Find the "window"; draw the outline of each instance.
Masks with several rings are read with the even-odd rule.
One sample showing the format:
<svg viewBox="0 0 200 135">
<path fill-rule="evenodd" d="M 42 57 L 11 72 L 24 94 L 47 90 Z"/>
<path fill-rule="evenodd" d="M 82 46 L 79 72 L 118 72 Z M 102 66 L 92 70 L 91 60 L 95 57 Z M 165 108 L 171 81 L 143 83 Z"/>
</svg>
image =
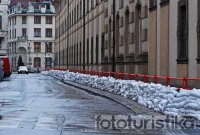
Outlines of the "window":
<svg viewBox="0 0 200 135">
<path fill-rule="evenodd" d="M 41 24 L 41 16 L 34 16 L 34 24 Z"/>
<path fill-rule="evenodd" d="M 79 19 L 79 15 L 80 17 L 79 12 L 79 5 L 77 5 L 77 22 Z"/>
<path fill-rule="evenodd" d="M 76 59 L 76 65 L 80 64 L 78 63 L 79 59 L 79 56 L 78 58 L 79 54 L 79 47 L 77 42 L 76 49 L 76 56 L 77 54 Z"/>
<path fill-rule="evenodd" d="M 52 42 L 47 42 L 46 45 L 46 52 L 48 53 L 52 53 Z"/>
<path fill-rule="evenodd" d="M 187 64 L 188 62 L 188 1 L 186 0 L 181 0 L 180 2 L 179 0 L 178 7 L 178 28 L 177 32 L 178 44 L 178 58 L 177 60 L 178 64 Z"/>
<path fill-rule="evenodd" d="M 22 16 L 22 24 L 27 24 L 27 17 L 26 16 Z"/>
<path fill-rule="evenodd" d="M 2 29 L 2 16 L 0 16 L 0 29 Z"/>
<path fill-rule="evenodd" d="M 34 52 L 36 53 L 40 53 L 41 51 L 41 43 L 39 42 L 34 42 Z"/>
<path fill-rule="evenodd" d="M 41 37 L 41 29 L 39 28 L 34 28 L 34 37 Z"/>
<path fill-rule="evenodd" d="M 87 39 L 87 63 L 89 66 L 89 39 Z"/>
<path fill-rule="evenodd" d="M 156 7 L 157 5 L 157 0 L 150 0 L 149 3 L 149 8 L 151 9 Z"/>
<path fill-rule="evenodd" d="M 97 34 L 96 39 L 96 64 L 98 64 L 99 52 L 99 38 Z"/>
<path fill-rule="evenodd" d="M 91 64 L 93 64 L 94 52 L 94 51 L 93 38 L 92 36 L 91 41 Z"/>
<path fill-rule="evenodd" d="M 46 37 L 52 37 L 52 29 L 51 28 L 47 28 L 46 31 Z"/>
<path fill-rule="evenodd" d="M 94 7 L 94 0 L 91 0 L 91 9 L 95 8 Z"/>
<path fill-rule="evenodd" d="M 80 66 L 82 62 L 82 43 L 80 41 L 80 46 L 79 55 L 80 53 L 79 58 L 80 59 L 79 62 Z"/>
<path fill-rule="evenodd" d="M 87 0 L 87 12 L 89 12 L 89 0 Z"/>
<path fill-rule="evenodd" d="M 169 0 L 161 0 L 160 3 L 161 4 L 169 2 Z"/>
<path fill-rule="evenodd" d="M 12 25 L 16 25 L 16 17 L 15 17 L 13 18 L 12 19 Z"/>
<path fill-rule="evenodd" d="M 14 29 L 14 38 L 16 38 L 16 29 Z"/>
<path fill-rule="evenodd" d="M 52 24 L 52 16 L 46 16 L 46 24 Z"/>
<path fill-rule="evenodd" d="M 9 33 L 9 37 L 11 40 L 12 36 L 12 33 L 10 29 Z"/>
<path fill-rule="evenodd" d="M 80 15 L 80 19 L 82 16 L 82 1 L 80 1 L 80 14 L 79 12 Z"/>
<path fill-rule="evenodd" d="M 27 36 L 27 32 L 26 28 L 22 28 L 22 37 L 26 37 Z"/>
<path fill-rule="evenodd" d="M 101 39 L 101 45 L 102 43 L 101 47 L 101 51 L 102 59 L 104 57 L 104 53 L 105 41 L 105 37 L 103 33 Z"/>
</svg>

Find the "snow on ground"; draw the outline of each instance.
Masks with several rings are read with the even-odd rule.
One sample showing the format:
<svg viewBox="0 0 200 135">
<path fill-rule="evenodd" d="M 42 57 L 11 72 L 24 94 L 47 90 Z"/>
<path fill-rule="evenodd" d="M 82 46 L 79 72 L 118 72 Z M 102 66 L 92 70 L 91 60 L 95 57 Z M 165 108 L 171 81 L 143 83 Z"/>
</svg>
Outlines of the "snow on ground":
<svg viewBox="0 0 200 135">
<path fill-rule="evenodd" d="M 70 81 L 76 83 L 87 86 L 100 89 L 101 90 L 106 91 L 123 96 L 124 98 L 128 98 L 139 103 L 140 104 L 152 109 L 157 112 L 161 112 L 168 115 L 183 116 L 187 116 L 194 117 L 200 120 L 200 90 L 194 89 L 192 91 L 188 91 L 181 89 L 178 93 L 177 88 L 173 87 L 167 87 L 160 84 L 138 82 L 133 80 L 117 80 L 112 77 L 102 77 L 94 76 L 66 71 L 51 70 L 47 73 L 50 75 L 56 76 L 66 81 Z"/>
</svg>

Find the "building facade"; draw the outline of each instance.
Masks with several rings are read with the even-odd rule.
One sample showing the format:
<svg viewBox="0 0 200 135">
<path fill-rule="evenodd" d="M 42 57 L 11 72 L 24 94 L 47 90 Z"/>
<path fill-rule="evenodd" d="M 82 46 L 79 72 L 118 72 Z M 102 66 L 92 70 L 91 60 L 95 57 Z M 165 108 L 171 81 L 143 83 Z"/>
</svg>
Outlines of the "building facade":
<svg viewBox="0 0 200 135">
<path fill-rule="evenodd" d="M 200 53 L 200 10 L 200 1 L 198 0 L 153 0 L 150 6 L 149 15 L 149 40 L 150 38 L 149 47 L 149 74 L 156 74 L 164 76 L 189 77 L 193 78 L 200 77 L 200 67 L 199 63 Z"/>
<path fill-rule="evenodd" d="M 57 13 L 56 18 L 56 47 L 55 45 L 57 66 L 63 67 L 83 69 L 85 65 L 85 70 L 95 70 L 112 71 L 113 51 L 113 29 L 115 32 L 115 62 L 116 71 L 121 72 L 139 73 L 144 74 L 180 77 L 200 77 L 200 27 L 200 2 L 196 0 L 119 0 L 115 1 L 115 12 L 113 12 L 113 0 L 55 0 L 54 4 Z M 115 23 L 113 23 L 113 14 L 115 14 Z"/>
<path fill-rule="evenodd" d="M 55 33 L 55 10 L 53 6 L 50 1 L 46 0 L 40 1 L 39 2 L 34 0 L 30 2 L 29 0 L 12 0 L 10 6 L 9 10 L 8 31 L 8 38 L 10 50 L 11 61 L 13 70 L 16 70 L 18 65 L 18 60 L 21 55 L 24 65 L 33 70 L 39 67 L 42 71 L 46 68 L 52 67 L 54 63 L 54 55 Z"/>
<path fill-rule="evenodd" d="M 86 1 L 78 0 L 55 0 L 54 5 L 56 9 L 57 14 L 56 19 L 56 56 L 57 65 L 61 67 L 75 68 L 79 69 L 94 70 L 98 70 L 111 71 L 113 57 L 112 53 L 113 47 L 113 33 L 112 0 L 84 0 Z M 115 57 L 116 61 L 116 71 L 123 72 L 129 72 L 134 73 L 136 72 L 146 74 L 148 71 L 148 0 L 139 1 L 133 0 L 116 0 L 116 6 L 115 11 L 116 13 L 115 18 L 116 22 L 115 29 L 116 33 L 115 35 L 116 43 L 115 47 L 116 49 L 116 53 Z"/>
<path fill-rule="evenodd" d="M 0 0 L 0 55 L 7 55 L 8 49 L 7 41 L 8 33 L 8 24 L 7 26 L 8 22 L 8 7 L 10 3 L 10 0 Z"/>
</svg>

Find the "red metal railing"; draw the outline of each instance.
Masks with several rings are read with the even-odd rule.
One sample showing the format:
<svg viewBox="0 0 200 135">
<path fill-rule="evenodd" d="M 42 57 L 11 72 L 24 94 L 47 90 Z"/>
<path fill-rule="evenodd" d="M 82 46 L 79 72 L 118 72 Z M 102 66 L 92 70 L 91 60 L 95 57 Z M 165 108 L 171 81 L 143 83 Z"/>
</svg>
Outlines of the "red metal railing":
<svg viewBox="0 0 200 135">
<path fill-rule="evenodd" d="M 127 73 L 111 72 L 100 71 L 82 70 L 75 69 L 57 68 L 46 69 L 49 70 L 59 70 L 64 71 L 69 70 L 71 72 L 94 75 L 102 77 L 104 76 L 107 77 L 111 76 L 115 78 L 116 79 L 127 80 L 131 80 L 142 81 L 146 83 L 151 83 L 149 82 L 157 83 L 161 83 L 166 85 L 167 86 L 171 85 L 172 86 L 174 85 L 176 87 L 185 89 L 190 90 L 192 90 L 193 87 L 197 87 L 193 85 L 189 86 L 188 83 L 190 81 L 195 81 L 199 83 L 198 87 L 200 87 L 200 78 L 185 78 L 187 77 L 179 78 L 166 76 L 166 77 L 155 75 L 151 76 L 153 75 L 134 74 Z M 175 82 L 173 85 L 172 82 Z"/>
</svg>

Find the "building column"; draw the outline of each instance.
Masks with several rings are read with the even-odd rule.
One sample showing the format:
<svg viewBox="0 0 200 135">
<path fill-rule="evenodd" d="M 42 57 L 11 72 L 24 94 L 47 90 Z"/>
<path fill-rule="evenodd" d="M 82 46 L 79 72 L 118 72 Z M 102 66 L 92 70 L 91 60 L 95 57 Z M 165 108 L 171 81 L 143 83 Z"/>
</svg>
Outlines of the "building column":
<svg viewBox="0 0 200 135">
<path fill-rule="evenodd" d="M 148 1 L 150 2 L 149 5 L 150 5 L 149 8 L 150 6 L 149 13 L 149 34 L 150 32 L 149 37 L 149 49 L 148 66 L 148 73 L 151 75 L 156 75 L 157 73 L 157 2 L 156 4 L 154 0 L 153 0 Z"/>
<path fill-rule="evenodd" d="M 166 2 L 160 3 L 161 8 L 160 9 L 160 25 L 159 23 L 160 27 L 160 75 L 163 76 L 168 76 L 169 74 L 169 1 L 164 1 Z"/>
</svg>

